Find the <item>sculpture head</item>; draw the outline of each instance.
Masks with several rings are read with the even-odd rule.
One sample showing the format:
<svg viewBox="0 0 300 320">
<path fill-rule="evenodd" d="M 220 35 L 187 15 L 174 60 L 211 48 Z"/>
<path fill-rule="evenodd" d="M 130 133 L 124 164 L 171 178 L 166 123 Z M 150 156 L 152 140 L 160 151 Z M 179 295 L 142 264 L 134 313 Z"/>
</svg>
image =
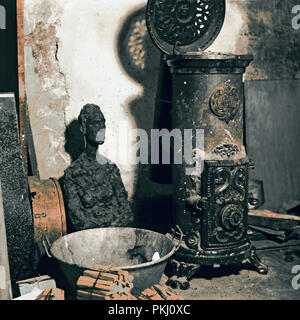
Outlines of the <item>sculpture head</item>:
<svg viewBox="0 0 300 320">
<path fill-rule="evenodd" d="M 105 139 L 105 130 L 106 128 L 105 123 L 105 119 L 103 114 L 101 111 L 100 107 L 94 104 L 86 104 L 82 109 L 78 118 L 79 123 L 81 132 L 85 136 L 86 140 L 91 143 L 99 145 L 104 143 Z"/>
</svg>

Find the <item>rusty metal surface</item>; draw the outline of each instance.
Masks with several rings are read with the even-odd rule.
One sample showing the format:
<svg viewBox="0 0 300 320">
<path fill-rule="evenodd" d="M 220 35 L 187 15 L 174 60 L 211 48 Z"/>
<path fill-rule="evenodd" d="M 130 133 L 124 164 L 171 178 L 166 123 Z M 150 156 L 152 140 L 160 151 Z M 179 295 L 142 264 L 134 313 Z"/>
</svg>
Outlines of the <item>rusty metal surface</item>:
<svg viewBox="0 0 300 320">
<path fill-rule="evenodd" d="M 45 252 L 42 243 L 45 233 L 52 244 L 53 242 L 67 233 L 66 226 L 66 219 L 62 193 L 60 186 L 57 179 L 51 178 L 48 180 L 40 180 L 36 177 L 28 177 L 29 189 L 30 191 L 32 208 L 34 225 L 34 234 L 40 256 L 44 256 Z"/>
<path fill-rule="evenodd" d="M 243 74 L 246 68 L 252 60 L 251 56 L 243 56 L 208 54 L 195 54 L 183 56 L 170 57 L 168 63 L 173 74 L 173 128 L 188 129 L 204 129 L 204 153 L 201 158 L 204 162 L 204 170 L 202 174 L 187 175 L 186 170 L 189 164 L 174 165 L 173 169 L 175 221 L 183 230 L 185 243 L 176 254 L 175 258 L 186 263 L 200 264 L 235 264 L 247 259 L 261 273 L 267 273 L 267 267 L 261 263 L 252 247 L 247 234 L 248 196 L 248 169 L 253 166 L 247 157 L 244 145 L 244 95 Z"/>
<path fill-rule="evenodd" d="M 189 214 L 191 219 L 189 230 L 186 229 L 184 240 L 185 244 L 176 254 L 180 261 L 184 261 L 189 263 L 212 264 L 216 263 L 225 264 L 231 264 L 240 262 L 245 259 L 251 257 L 251 252 L 252 248 L 247 235 L 248 193 L 248 160 L 244 159 L 239 163 L 232 161 L 206 161 L 204 172 L 199 180 L 201 187 L 192 205 L 186 205 L 186 210 Z M 186 201 L 191 204 L 189 194 Z"/>
<path fill-rule="evenodd" d="M 182 54 L 195 51 L 204 50 L 212 44 L 221 30 L 225 16 L 225 0 L 179 0 L 175 1 L 165 0 L 149 0 L 147 8 L 147 24 L 150 35 L 155 44 L 166 54 L 172 54 L 175 52 Z"/>
<path fill-rule="evenodd" d="M 27 100 L 25 80 L 25 68 L 24 45 L 24 19 L 23 15 L 24 11 L 23 0 L 17 0 L 17 31 L 18 53 L 18 91 L 19 95 L 18 100 L 19 104 L 18 115 L 19 129 L 20 141 L 20 145 L 23 163 L 24 171 L 26 175 L 32 174 L 39 177 L 39 172 L 31 129 Z M 32 172 L 28 172 L 29 170 L 29 162 L 30 164 L 30 168 Z"/>
<path fill-rule="evenodd" d="M 244 88 L 242 78 L 245 69 L 254 57 L 248 55 L 242 56 L 207 54 L 203 55 L 193 55 L 173 57 L 169 57 L 168 62 L 173 74 L 173 85 L 172 89 L 173 93 L 173 128 L 188 129 L 204 129 L 205 151 L 207 160 L 223 160 L 225 154 L 225 159 L 237 159 L 245 157 L 244 142 L 244 97 Z"/>
<path fill-rule="evenodd" d="M 201 32 L 195 34 L 187 25 L 191 22 L 197 6 L 194 1 L 148 1 L 147 12 L 148 30 L 154 42 L 161 50 L 169 55 L 166 59 L 173 75 L 172 80 L 172 127 L 183 131 L 187 129 L 204 129 L 204 146 L 199 151 L 197 142 L 192 140 L 193 159 L 200 158 L 204 163 L 204 172 L 186 173 L 191 164 L 185 161 L 173 166 L 173 195 L 175 218 L 177 225 L 183 230 L 185 242 L 176 253 L 175 259 L 184 263 L 197 264 L 235 264 L 247 260 L 262 274 L 267 273 L 267 267 L 261 263 L 249 241 L 247 233 L 248 198 L 248 169 L 253 166 L 247 157 L 244 145 L 244 92 L 243 75 L 254 57 L 247 55 L 219 54 L 215 53 L 202 53 L 200 48 Z M 210 24 L 210 32 L 219 34 L 223 21 L 219 25 Z M 219 12 L 212 10 L 208 18 L 219 20 Z M 174 150 L 174 154 L 181 152 L 181 146 Z M 196 2 L 201 6 L 203 2 L 201 0 Z M 202 25 L 205 34 L 206 25 Z M 198 157 L 196 150 L 202 153 Z M 215 40 L 212 36 L 210 44 Z M 189 276 L 185 276 L 184 284 Z M 205 9 L 211 8 L 204 4 Z"/>
</svg>

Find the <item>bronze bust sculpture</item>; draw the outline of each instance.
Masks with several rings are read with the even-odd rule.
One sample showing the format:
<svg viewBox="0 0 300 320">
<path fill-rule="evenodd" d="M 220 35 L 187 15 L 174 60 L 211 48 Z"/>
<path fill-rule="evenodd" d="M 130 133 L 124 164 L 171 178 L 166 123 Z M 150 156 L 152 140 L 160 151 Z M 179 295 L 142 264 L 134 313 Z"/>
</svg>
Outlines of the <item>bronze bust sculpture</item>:
<svg viewBox="0 0 300 320">
<path fill-rule="evenodd" d="M 108 159 L 97 153 L 98 146 L 104 143 L 105 139 L 105 118 L 101 111 L 100 107 L 94 104 L 87 104 L 82 109 L 78 119 L 81 131 L 84 137 L 85 151 L 65 170 L 64 183 L 65 195 L 69 218 L 73 226 L 76 231 L 86 229 L 105 227 L 133 226 L 133 216 L 128 199 L 128 195 L 121 178 L 120 172 L 118 167 Z"/>
</svg>

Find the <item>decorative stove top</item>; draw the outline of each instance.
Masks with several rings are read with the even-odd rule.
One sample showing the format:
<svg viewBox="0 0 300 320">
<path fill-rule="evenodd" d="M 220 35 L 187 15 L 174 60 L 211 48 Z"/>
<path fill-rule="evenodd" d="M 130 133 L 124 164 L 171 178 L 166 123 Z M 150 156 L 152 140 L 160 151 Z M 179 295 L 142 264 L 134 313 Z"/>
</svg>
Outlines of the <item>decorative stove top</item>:
<svg viewBox="0 0 300 320">
<path fill-rule="evenodd" d="M 147 25 L 151 38 L 161 51 L 169 55 L 174 54 L 174 49 L 176 54 L 185 54 L 195 52 L 203 51 L 209 47 L 215 40 L 222 28 L 225 16 L 225 0 L 149 0 L 147 8 Z"/>
</svg>

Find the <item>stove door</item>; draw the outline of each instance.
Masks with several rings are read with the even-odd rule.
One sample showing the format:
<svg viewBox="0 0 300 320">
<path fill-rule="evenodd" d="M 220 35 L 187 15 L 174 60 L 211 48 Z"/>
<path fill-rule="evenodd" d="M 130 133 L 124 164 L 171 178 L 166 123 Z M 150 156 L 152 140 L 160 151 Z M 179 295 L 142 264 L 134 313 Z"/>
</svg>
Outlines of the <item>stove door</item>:
<svg viewBox="0 0 300 320">
<path fill-rule="evenodd" d="M 231 162 L 226 164 L 221 161 L 207 161 L 206 166 L 206 170 L 204 170 L 202 182 L 204 186 L 203 191 L 208 200 L 208 207 L 202 218 L 201 227 L 201 245 L 202 249 L 215 249 L 240 245 L 247 241 L 247 222 L 248 208 L 247 204 L 248 182 L 248 168 L 247 164 L 235 165 Z"/>
</svg>

